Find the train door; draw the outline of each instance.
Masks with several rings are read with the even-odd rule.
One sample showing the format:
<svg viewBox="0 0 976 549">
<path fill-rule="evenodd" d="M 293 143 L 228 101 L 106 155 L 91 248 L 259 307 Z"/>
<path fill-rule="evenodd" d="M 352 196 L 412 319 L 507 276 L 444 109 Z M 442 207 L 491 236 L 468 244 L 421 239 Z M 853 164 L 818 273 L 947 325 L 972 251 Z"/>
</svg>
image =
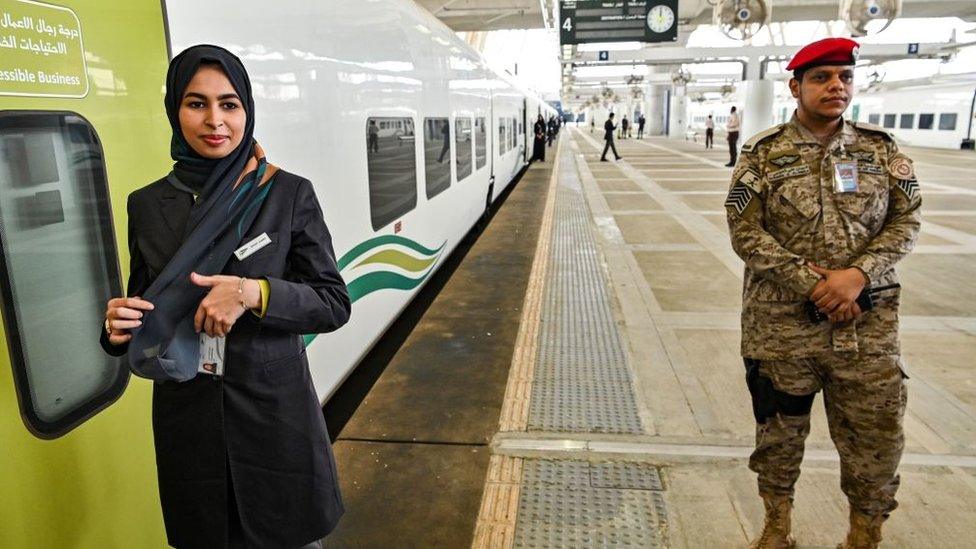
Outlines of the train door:
<svg viewBox="0 0 976 549">
<path fill-rule="evenodd" d="M 0 533 L 1 547 L 57 547 L 82 543 L 87 547 L 113 547 L 123 540 L 129 546 L 158 546 L 166 538 L 159 515 L 150 415 L 152 383 L 131 379 L 124 361 L 105 354 L 98 342 L 107 299 L 121 295 L 129 258 L 118 253 L 126 248 L 126 196 L 168 172 L 170 128 L 161 104 L 168 59 L 163 16 L 159 3 L 121 0 L 47 3 L 0 0 L 6 42 L 31 46 L 4 50 L 3 63 L 9 78 L 0 79 L 0 308 L 3 320 L 0 335 L 0 437 L 5 448 L 0 454 L 0 516 L 5 517 Z"/>
<path fill-rule="evenodd" d="M 523 102 L 521 110 L 521 135 L 523 143 L 523 156 L 526 163 L 530 162 L 530 151 L 528 145 L 528 129 L 526 117 L 527 115 L 527 99 L 523 98 Z"/>
</svg>

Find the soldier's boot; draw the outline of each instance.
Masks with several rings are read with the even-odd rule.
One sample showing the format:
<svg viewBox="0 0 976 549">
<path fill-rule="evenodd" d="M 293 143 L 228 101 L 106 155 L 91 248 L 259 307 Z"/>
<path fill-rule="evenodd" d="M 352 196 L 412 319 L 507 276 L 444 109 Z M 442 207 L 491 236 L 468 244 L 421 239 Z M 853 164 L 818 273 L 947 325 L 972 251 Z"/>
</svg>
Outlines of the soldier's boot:
<svg viewBox="0 0 976 549">
<path fill-rule="evenodd" d="M 765 523 L 761 534 L 749 544 L 749 549 L 792 549 L 795 545 L 795 540 L 791 534 L 791 523 L 792 501 L 789 497 L 771 497 L 763 496 L 765 511 Z"/>
<path fill-rule="evenodd" d="M 881 532 L 881 528 L 882 524 L 885 519 L 885 515 L 878 515 L 874 516 L 861 513 L 851 508 L 850 515 L 850 525 L 848 534 L 844 542 L 838 545 L 836 549 L 877 549 L 882 539 Z"/>
</svg>

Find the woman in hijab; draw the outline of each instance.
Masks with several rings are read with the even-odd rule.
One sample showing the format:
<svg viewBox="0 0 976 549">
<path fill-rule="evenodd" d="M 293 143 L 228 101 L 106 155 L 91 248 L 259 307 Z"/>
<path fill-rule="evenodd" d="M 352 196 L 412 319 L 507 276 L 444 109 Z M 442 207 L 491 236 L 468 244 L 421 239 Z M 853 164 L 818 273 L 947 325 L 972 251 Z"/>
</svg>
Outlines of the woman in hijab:
<svg viewBox="0 0 976 549">
<path fill-rule="evenodd" d="M 152 417 L 161 503 L 169 543 L 177 548 L 246 547 L 314 548 L 334 528 L 343 511 L 334 460 L 320 406 L 309 373 L 302 335 L 335 331 L 349 319 L 350 301 L 336 263 L 329 233 L 310 181 L 269 164 L 261 146 L 254 140 L 255 110 L 248 76 L 240 59 L 221 47 L 202 45 L 187 49 L 172 60 L 168 70 L 165 106 L 172 130 L 171 155 L 175 162 L 172 173 L 131 194 L 128 200 L 130 271 L 126 297 L 108 301 L 101 346 L 113 356 L 125 356 L 133 373 L 154 380 Z"/>
<path fill-rule="evenodd" d="M 534 125 L 534 138 L 533 159 L 544 162 L 545 158 L 545 153 L 547 134 L 547 126 L 543 117 L 540 113 Z"/>
</svg>

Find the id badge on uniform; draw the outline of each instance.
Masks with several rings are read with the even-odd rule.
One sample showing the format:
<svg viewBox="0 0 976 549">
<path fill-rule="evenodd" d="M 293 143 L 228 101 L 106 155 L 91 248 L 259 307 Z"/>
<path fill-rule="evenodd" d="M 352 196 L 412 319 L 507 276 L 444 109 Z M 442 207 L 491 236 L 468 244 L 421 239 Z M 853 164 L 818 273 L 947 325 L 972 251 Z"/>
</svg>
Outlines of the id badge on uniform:
<svg viewBox="0 0 976 549">
<path fill-rule="evenodd" d="M 224 372 L 224 359 L 225 343 L 226 339 L 222 337 L 212 337 L 201 331 L 200 336 L 200 355 L 198 367 L 198 373 L 203 373 L 216 376 L 223 376 Z"/>
<path fill-rule="evenodd" d="M 853 161 L 834 162 L 834 193 L 850 193 L 858 191 L 858 174 L 857 163 Z"/>
</svg>

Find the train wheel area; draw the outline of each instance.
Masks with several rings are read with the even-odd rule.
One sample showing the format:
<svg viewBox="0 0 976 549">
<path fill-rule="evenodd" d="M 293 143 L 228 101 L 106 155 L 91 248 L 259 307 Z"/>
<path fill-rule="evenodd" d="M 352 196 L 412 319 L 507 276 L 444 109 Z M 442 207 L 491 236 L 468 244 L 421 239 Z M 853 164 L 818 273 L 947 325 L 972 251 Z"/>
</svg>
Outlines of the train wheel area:
<svg viewBox="0 0 976 549">
<path fill-rule="evenodd" d="M 543 164 L 533 163 L 478 240 L 465 255 L 334 443 L 347 512 L 327 546 L 543 546 L 742 547 L 762 529 L 762 506 L 747 461 L 753 447 L 754 423 L 739 357 L 739 317 L 742 265 L 729 246 L 723 204 L 730 174 L 723 149 L 707 150 L 699 143 L 655 138 L 617 142 L 623 161 L 600 163 L 601 143 L 586 130 L 568 129 Z M 885 544 L 892 547 L 951 546 L 955 540 L 976 538 L 966 502 L 976 497 L 976 394 L 967 380 L 968 362 L 976 348 L 976 294 L 962 282 L 976 274 L 976 185 L 967 176 L 976 165 L 972 154 L 909 148 L 925 194 L 925 221 L 917 250 L 899 267 L 904 287 L 901 334 L 910 376 L 899 506 L 885 526 Z M 839 466 L 818 395 L 794 512 L 794 533 L 803 546 L 831 546 L 842 540 L 847 526 L 847 502 L 839 487 Z"/>
</svg>

